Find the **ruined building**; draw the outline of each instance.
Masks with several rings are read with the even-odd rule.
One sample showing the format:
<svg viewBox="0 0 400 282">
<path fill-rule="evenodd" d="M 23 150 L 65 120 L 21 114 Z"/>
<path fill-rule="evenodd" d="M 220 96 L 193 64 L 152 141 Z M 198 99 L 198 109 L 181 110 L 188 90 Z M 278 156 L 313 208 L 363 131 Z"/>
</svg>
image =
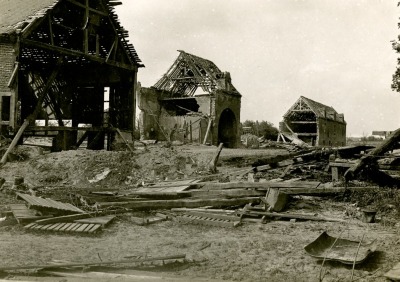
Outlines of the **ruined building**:
<svg viewBox="0 0 400 282">
<path fill-rule="evenodd" d="M 175 140 L 216 145 L 221 142 L 227 147 L 236 147 L 239 143 L 239 131 L 241 95 L 232 84 L 230 74 L 226 72 L 222 72 L 213 62 L 179 50 L 179 56 L 166 73 L 155 85 L 149 88 L 142 88 L 138 94 L 138 105 L 141 111 L 141 122 L 140 127 L 143 138 L 151 139 L 154 131 L 157 139 L 171 141 Z"/>
<path fill-rule="evenodd" d="M 26 136 L 54 136 L 54 146 L 60 149 L 68 149 L 77 147 L 87 138 L 88 148 L 101 149 L 114 137 L 116 128 L 132 132 L 135 122 L 135 92 L 138 68 L 143 66 L 134 48 L 127 40 L 128 33 L 120 24 L 113 7 L 122 3 L 112 0 L 39 0 L 35 1 L 19 0 L 6 0 L 1 3 L 0 32 L 0 124 L 2 135 L 13 135 L 18 132 L 17 137 L 20 141 Z"/>
<path fill-rule="evenodd" d="M 301 96 L 287 112 L 283 117 L 283 122 L 280 123 L 280 131 L 284 133 L 283 135 L 289 137 L 294 135 L 303 141 L 311 145 L 322 146 L 344 146 L 346 143 L 346 124 L 343 114 L 339 114 L 333 108 L 312 100 L 303 96 Z"/>
</svg>

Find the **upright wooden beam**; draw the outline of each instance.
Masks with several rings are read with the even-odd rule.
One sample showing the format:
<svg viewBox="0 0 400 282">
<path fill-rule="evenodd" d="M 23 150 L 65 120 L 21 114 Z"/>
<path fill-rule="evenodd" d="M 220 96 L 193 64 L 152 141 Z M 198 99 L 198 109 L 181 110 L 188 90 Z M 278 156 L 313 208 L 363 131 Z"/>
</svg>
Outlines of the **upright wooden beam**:
<svg viewBox="0 0 400 282">
<path fill-rule="evenodd" d="M 49 31 L 50 35 L 50 39 L 51 45 L 54 45 L 54 36 L 53 32 L 52 25 L 51 15 L 49 13 L 48 17 Z"/>
<path fill-rule="evenodd" d="M 84 37 L 84 53 L 87 54 L 89 53 L 89 33 L 88 29 L 89 19 L 89 0 L 85 0 L 85 20 Z"/>
<path fill-rule="evenodd" d="M 209 133 L 211 129 L 212 122 L 212 118 L 210 117 L 209 117 L 207 129 L 205 135 L 203 142 L 203 144 L 206 144 L 206 142 L 208 138 Z"/>
</svg>

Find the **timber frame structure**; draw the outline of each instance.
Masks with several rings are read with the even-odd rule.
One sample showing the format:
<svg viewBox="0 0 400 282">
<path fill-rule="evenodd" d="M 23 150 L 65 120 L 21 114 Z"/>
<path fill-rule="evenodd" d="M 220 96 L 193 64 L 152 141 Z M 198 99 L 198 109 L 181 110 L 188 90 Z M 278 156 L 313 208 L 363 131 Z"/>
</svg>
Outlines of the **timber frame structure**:
<svg viewBox="0 0 400 282">
<path fill-rule="evenodd" d="M 113 7 L 122 3 L 112 0 L 41 0 L 36 1 L 16 0 L 4 0 L 2 4 L 3 15 L 0 20 L 0 119 L 1 135 L 12 136 L 21 143 L 26 136 L 54 136 L 53 146 L 56 151 L 77 148 L 87 137 L 89 149 L 103 149 L 107 138 L 107 149 L 111 149 L 110 145 L 117 129 L 133 132 L 135 124 L 135 94 L 138 68 L 143 66 L 132 44 L 127 41 L 128 33 L 120 24 Z M 83 135 L 78 139 L 78 129 Z"/>
<path fill-rule="evenodd" d="M 236 147 L 240 144 L 239 133 L 241 95 L 232 84 L 229 72 L 223 72 L 211 61 L 178 49 L 179 56 L 164 75 L 151 88 L 143 88 L 139 91 L 138 104 L 141 111 L 141 137 L 146 138 L 151 128 L 155 129 L 159 140 L 191 142 L 216 145 L 223 142 L 225 147 Z"/>
<path fill-rule="evenodd" d="M 346 143 L 346 124 L 343 114 L 339 114 L 333 108 L 312 100 L 303 96 L 301 96 L 285 114 L 283 120 L 280 124 L 280 131 L 284 138 L 294 139 L 298 138 L 310 145 L 317 146 L 344 146 Z"/>
</svg>

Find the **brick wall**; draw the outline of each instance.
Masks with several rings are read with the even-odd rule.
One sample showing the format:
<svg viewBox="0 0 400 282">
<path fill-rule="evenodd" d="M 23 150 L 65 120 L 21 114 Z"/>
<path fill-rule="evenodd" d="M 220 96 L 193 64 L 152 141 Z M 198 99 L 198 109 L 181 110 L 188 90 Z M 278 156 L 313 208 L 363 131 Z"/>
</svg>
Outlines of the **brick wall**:
<svg viewBox="0 0 400 282">
<path fill-rule="evenodd" d="M 10 90 L 7 85 L 13 71 L 14 66 L 15 58 L 13 47 L 13 45 L 8 43 L 4 43 L 0 42 L 0 92 L 5 92 L 10 91 Z"/>
</svg>

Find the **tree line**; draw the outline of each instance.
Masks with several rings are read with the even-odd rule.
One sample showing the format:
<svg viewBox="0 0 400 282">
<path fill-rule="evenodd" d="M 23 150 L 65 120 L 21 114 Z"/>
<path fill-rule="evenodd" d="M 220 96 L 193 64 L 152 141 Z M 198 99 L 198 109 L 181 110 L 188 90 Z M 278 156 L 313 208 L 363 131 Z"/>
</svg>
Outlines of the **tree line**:
<svg viewBox="0 0 400 282">
<path fill-rule="evenodd" d="M 240 124 L 241 128 L 241 134 L 245 134 L 247 133 L 255 135 L 259 137 L 263 137 L 267 140 L 277 140 L 279 130 L 273 125 L 273 123 L 266 121 L 260 121 L 246 120 Z"/>
</svg>

